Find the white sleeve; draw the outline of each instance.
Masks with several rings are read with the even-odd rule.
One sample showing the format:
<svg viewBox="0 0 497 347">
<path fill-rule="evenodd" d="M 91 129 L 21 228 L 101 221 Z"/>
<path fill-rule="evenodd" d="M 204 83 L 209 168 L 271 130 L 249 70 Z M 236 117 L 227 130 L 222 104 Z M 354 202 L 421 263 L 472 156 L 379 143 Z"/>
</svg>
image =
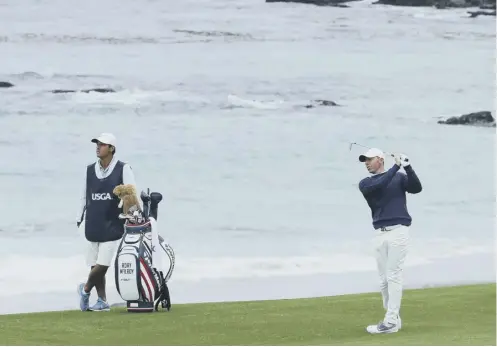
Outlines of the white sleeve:
<svg viewBox="0 0 497 347">
<path fill-rule="evenodd" d="M 80 200 L 80 206 L 77 217 L 77 222 L 80 223 L 84 220 L 84 218 L 86 207 L 86 173 L 85 176 L 85 180 L 84 182 L 82 194 Z"/>
<path fill-rule="evenodd" d="M 140 192 L 136 183 L 134 174 L 129 164 L 124 164 L 123 169 L 123 184 L 130 184 L 135 186 L 138 202 L 139 200 L 140 208 L 143 209 L 143 204 L 140 197 Z"/>
</svg>

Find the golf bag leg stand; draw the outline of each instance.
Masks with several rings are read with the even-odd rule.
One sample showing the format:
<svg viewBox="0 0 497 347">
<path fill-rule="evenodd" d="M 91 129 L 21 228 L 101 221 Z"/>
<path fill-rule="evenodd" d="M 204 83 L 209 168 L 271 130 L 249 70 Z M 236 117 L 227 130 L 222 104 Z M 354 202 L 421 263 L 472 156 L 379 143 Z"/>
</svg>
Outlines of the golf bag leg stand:
<svg viewBox="0 0 497 347">
<path fill-rule="evenodd" d="M 159 294 L 155 302 L 155 311 L 158 311 L 158 307 L 159 303 L 161 304 L 162 308 L 167 309 L 165 310 L 170 311 L 171 307 L 171 302 L 169 290 L 167 284 L 163 275 L 162 271 L 160 271 L 161 284 Z"/>
</svg>

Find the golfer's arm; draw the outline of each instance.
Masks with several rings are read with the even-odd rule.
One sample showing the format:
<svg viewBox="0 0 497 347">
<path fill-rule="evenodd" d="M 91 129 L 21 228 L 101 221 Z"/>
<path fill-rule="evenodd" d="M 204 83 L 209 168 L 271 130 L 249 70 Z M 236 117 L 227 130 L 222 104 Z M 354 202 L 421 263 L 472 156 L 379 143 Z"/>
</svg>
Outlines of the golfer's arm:
<svg viewBox="0 0 497 347">
<path fill-rule="evenodd" d="M 366 178 L 360 181 L 359 188 L 363 195 L 367 195 L 384 188 L 389 184 L 397 172 L 401 167 L 395 164 L 384 174 L 379 177 L 374 177 L 376 176 Z"/>
<path fill-rule="evenodd" d="M 141 201 L 140 194 L 138 187 L 137 188 L 135 177 L 130 165 L 126 163 L 123 167 L 123 184 L 130 184 L 135 186 L 137 198 L 140 204 L 140 208 L 143 209 L 143 202 Z"/>
<path fill-rule="evenodd" d="M 418 177 L 410 164 L 409 166 L 405 167 L 406 176 L 405 181 L 405 188 L 408 193 L 416 194 L 422 191 L 422 185 Z"/>
</svg>

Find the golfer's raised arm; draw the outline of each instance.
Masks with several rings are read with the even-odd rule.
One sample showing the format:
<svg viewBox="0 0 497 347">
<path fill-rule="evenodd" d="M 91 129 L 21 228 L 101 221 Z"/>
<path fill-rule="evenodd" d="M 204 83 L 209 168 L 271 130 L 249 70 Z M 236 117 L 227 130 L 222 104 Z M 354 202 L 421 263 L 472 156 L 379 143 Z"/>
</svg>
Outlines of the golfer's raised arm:
<svg viewBox="0 0 497 347">
<path fill-rule="evenodd" d="M 411 166 L 412 165 L 409 165 L 404 167 L 406 174 L 404 182 L 404 186 L 407 192 L 412 194 L 416 194 L 421 192 L 422 190 L 422 185 L 417 175 Z"/>
</svg>

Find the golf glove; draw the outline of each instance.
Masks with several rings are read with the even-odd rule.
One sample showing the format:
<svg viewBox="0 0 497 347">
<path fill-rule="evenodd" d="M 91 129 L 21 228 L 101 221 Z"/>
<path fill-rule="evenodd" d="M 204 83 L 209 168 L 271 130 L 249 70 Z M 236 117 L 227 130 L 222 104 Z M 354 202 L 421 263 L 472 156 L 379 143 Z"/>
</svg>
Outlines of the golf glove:
<svg viewBox="0 0 497 347">
<path fill-rule="evenodd" d="M 409 159 L 405 154 L 401 154 L 400 157 L 400 159 L 402 167 L 406 167 L 410 165 Z"/>
<path fill-rule="evenodd" d="M 393 156 L 395 161 L 395 164 L 399 166 L 399 167 L 402 166 L 402 161 L 400 155 L 397 154 Z"/>
</svg>

